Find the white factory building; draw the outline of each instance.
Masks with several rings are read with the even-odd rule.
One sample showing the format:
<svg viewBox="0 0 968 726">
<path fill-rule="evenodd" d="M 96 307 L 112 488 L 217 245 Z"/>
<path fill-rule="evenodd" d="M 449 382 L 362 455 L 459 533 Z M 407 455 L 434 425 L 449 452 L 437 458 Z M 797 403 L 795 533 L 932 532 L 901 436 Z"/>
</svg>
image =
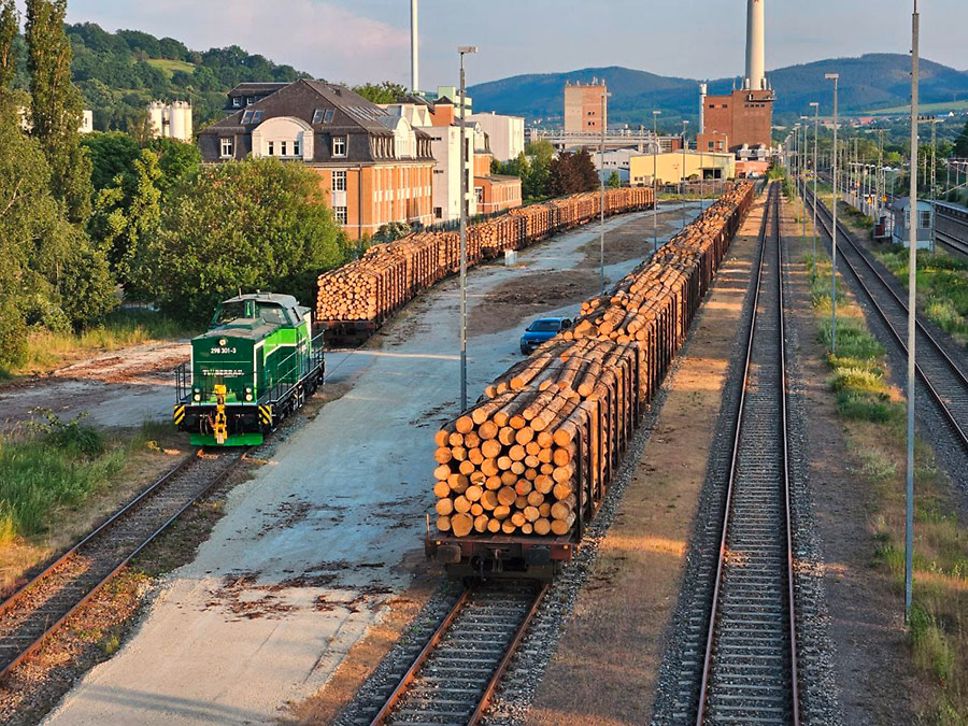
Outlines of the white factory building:
<svg viewBox="0 0 968 726">
<path fill-rule="evenodd" d="M 476 113 L 469 116 L 468 120 L 477 124 L 488 135 L 491 154 L 497 161 L 504 162 L 517 158 L 524 151 L 525 141 L 525 119 L 521 117 L 497 114 L 493 112 Z"/>
<path fill-rule="evenodd" d="M 193 127 L 191 103 L 186 101 L 176 101 L 169 103 L 158 101 L 152 101 L 148 107 L 148 119 L 152 138 L 171 138 L 190 143 L 193 143 Z"/>
</svg>

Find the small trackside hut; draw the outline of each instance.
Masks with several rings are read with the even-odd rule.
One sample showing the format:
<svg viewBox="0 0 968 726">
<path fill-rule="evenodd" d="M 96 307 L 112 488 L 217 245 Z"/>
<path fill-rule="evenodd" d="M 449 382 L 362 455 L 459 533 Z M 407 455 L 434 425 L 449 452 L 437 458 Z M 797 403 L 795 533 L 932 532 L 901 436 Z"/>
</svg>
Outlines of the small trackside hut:
<svg viewBox="0 0 968 726">
<path fill-rule="evenodd" d="M 264 436 L 304 403 L 324 379 L 323 335 L 313 336 L 311 309 L 302 306 L 290 295 L 257 293 L 237 296 L 221 303 L 217 308 L 208 331 L 192 340 L 191 361 L 176 368 L 176 400 L 172 419 L 179 430 L 191 432 L 191 444 L 198 446 L 248 446 L 262 443 Z"/>
</svg>

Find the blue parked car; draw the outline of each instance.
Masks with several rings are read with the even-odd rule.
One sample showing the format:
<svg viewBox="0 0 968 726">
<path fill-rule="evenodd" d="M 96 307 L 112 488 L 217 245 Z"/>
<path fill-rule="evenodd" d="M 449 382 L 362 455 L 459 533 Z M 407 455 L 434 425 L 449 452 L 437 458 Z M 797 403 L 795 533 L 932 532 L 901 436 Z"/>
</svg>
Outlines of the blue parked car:
<svg viewBox="0 0 968 726">
<path fill-rule="evenodd" d="M 540 318 L 533 321 L 527 328 L 520 339 L 520 349 L 523 354 L 527 355 L 540 345 L 554 337 L 560 332 L 571 327 L 572 321 L 567 318 Z"/>
</svg>

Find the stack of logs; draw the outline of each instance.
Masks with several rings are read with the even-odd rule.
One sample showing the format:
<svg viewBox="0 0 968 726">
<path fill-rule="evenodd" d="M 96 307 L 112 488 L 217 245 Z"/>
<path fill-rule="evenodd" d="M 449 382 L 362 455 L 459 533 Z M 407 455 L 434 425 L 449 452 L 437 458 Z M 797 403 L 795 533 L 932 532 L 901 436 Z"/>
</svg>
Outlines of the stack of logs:
<svg viewBox="0 0 968 726">
<path fill-rule="evenodd" d="M 490 385 L 483 401 L 437 433 L 435 489 L 438 529 L 462 537 L 470 533 L 567 535 L 579 516 L 590 517 L 604 492 L 605 482 L 639 417 L 638 399 L 632 392 L 636 374 L 637 356 L 634 346 L 617 346 L 592 340 L 549 344 Z"/>
<path fill-rule="evenodd" d="M 372 245 L 362 258 L 320 276 L 318 280 L 317 321 L 325 325 L 349 322 L 365 322 L 377 324 L 418 294 L 459 269 L 460 263 L 460 245 L 458 232 L 418 232 L 391 243 Z M 472 266 L 484 259 L 493 259 L 507 250 L 518 249 L 558 231 L 591 221 L 599 214 L 599 193 L 586 193 L 512 210 L 508 214 L 472 225 L 467 234 L 467 263 Z M 608 189 L 605 201 L 606 214 L 614 214 L 650 206 L 653 198 L 651 188 Z"/>
<path fill-rule="evenodd" d="M 711 208 L 663 247 L 660 253 L 621 280 L 610 293 L 584 302 L 574 327 L 541 346 L 487 387 L 479 403 L 436 434 L 435 492 L 438 530 L 461 538 L 471 535 L 569 535 L 579 521 L 590 519 L 599 505 L 639 418 L 640 411 L 651 399 L 683 341 L 690 322 L 753 198 L 753 184 L 743 183 L 726 192 Z"/>
</svg>

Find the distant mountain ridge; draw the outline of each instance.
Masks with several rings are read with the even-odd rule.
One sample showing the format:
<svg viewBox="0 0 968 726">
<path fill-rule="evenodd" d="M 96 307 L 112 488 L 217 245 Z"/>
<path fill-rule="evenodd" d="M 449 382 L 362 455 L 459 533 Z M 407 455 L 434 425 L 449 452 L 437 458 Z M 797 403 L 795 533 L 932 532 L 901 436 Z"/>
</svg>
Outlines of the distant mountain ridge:
<svg viewBox="0 0 968 726">
<path fill-rule="evenodd" d="M 644 71 L 614 66 L 555 73 L 519 75 L 469 87 L 475 108 L 525 116 L 529 119 L 561 119 L 565 81 L 587 83 L 596 78 L 605 80 L 612 95 L 609 101 L 610 122 L 651 125 L 651 111 L 656 108 L 672 116 L 698 117 L 698 80 L 663 76 Z M 777 92 L 776 114 L 778 118 L 809 113 L 809 101 L 821 101 L 821 113 L 831 113 L 831 84 L 823 79 L 826 72 L 840 72 L 840 107 L 843 112 L 854 113 L 906 105 L 909 101 L 910 83 L 910 57 L 902 54 L 876 53 L 853 58 L 833 58 L 773 70 L 766 75 Z M 968 71 L 960 71 L 929 60 L 921 60 L 921 100 L 926 104 L 968 99 Z M 723 78 L 709 81 L 709 93 L 727 93 L 739 79 Z"/>
</svg>

